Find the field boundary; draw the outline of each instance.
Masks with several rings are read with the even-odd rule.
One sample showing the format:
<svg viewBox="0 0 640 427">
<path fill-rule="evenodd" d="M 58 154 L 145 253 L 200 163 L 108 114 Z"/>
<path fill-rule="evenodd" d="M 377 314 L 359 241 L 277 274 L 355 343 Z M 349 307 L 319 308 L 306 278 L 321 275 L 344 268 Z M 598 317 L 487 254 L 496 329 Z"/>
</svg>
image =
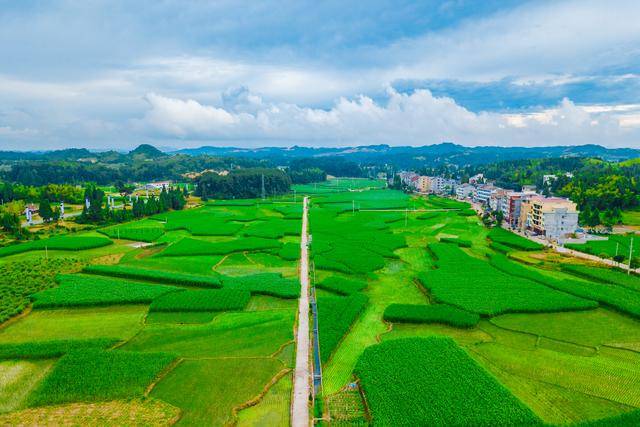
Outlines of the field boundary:
<svg viewBox="0 0 640 427">
<path fill-rule="evenodd" d="M 259 394 L 241 404 L 237 405 L 232 408 L 232 414 L 233 422 L 229 424 L 235 425 L 237 422 L 238 413 L 243 410 L 247 409 L 260 403 L 273 386 L 278 383 L 281 379 L 291 372 L 292 372 L 292 368 L 284 368 L 275 375 L 263 388 Z"/>
</svg>

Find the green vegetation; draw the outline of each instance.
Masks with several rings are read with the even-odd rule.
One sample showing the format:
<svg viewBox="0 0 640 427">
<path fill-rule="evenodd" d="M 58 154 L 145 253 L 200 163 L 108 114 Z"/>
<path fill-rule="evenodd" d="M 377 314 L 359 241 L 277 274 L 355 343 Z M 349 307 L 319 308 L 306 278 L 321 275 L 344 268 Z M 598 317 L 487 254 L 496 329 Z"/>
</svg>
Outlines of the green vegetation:
<svg viewBox="0 0 640 427">
<path fill-rule="evenodd" d="M 408 323 L 438 323 L 445 324 L 457 327 L 468 328 L 473 327 L 478 324 L 480 317 L 476 314 L 454 307 L 442 304 L 428 305 L 392 304 L 386 308 L 383 316 L 384 320 L 391 322 Z"/>
<path fill-rule="evenodd" d="M 467 240 L 460 239 L 458 238 L 442 237 L 441 239 L 440 237 L 440 242 L 445 243 L 450 243 L 455 244 L 461 247 L 463 247 L 470 248 L 472 244 L 471 241 Z"/>
<path fill-rule="evenodd" d="M 483 369 L 449 337 L 433 337 L 392 340 L 367 348 L 360 358 L 354 372 L 359 378 L 372 415 L 373 425 L 524 425 L 539 423 L 537 417 L 505 388 Z"/>
<path fill-rule="evenodd" d="M 53 370 L 45 379 L 29 398 L 29 404 L 33 406 L 72 402 L 102 401 L 141 397 L 145 389 L 164 368 L 174 360 L 175 356 L 169 354 L 155 353 L 140 353 L 86 349 L 81 351 L 70 352 L 61 358 L 56 364 Z"/>
<path fill-rule="evenodd" d="M 279 256 L 285 260 L 292 261 L 297 261 L 300 257 L 300 245 L 293 243 L 285 243 L 282 247 L 278 252 L 278 256 Z"/>
<path fill-rule="evenodd" d="M 73 351 L 80 351 L 86 349 L 104 349 L 112 346 L 120 340 L 116 339 L 101 338 L 97 339 L 73 340 L 63 340 L 41 341 L 18 343 L 0 344 L 0 359 L 37 359 L 56 358 Z"/>
<path fill-rule="evenodd" d="M 319 340 L 321 358 L 323 362 L 327 362 L 337 347 L 340 341 L 367 304 L 367 297 L 360 294 L 355 294 L 348 297 L 317 297 Z"/>
<path fill-rule="evenodd" d="M 291 180 L 284 172 L 278 169 L 254 168 L 249 168 L 245 169 L 234 169 L 224 176 L 214 172 L 205 172 L 196 179 L 196 195 L 200 196 L 205 200 L 209 198 L 234 199 L 247 199 L 260 197 L 263 186 L 266 194 L 273 196 L 281 194 L 287 194 L 290 190 Z"/>
<path fill-rule="evenodd" d="M 156 240 L 164 234 L 164 229 L 160 227 L 138 227 L 130 225 L 132 226 L 114 226 L 97 230 L 101 233 L 113 239 L 121 239 L 144 242 L 152 242 Z"/>
<path fill-rule="evenodd" d="M 219 276 L 205 276 L 165 271 L 159 270 L 143 269 L 130 266 L 117 265 L 113 266 L 94 265 L 83 268 L 84 273 L 138 280 L 186 286 L 191 286 L 213 288 L 218 288 L 222 286 Z"/>
<path fill-rule="evenodd" d="M 629 289 L 640 292 L 640 278 L 636 275 L 629 275 L 626 273 L 619 270 L 608 268 L 589 267 L 581 265 L 564 264 L 560 266 L 563 271 L 588 279 L 604 283 L 608 283 L 623 286 Z"/>
<path fill-rule="evenodd" d="M 640 236 L 636 235 L 623 235 L 611 234 L 604 240 L 591 240 L 583 244 L 568 243 L 564 245 L 568 248 L 597 256 L 612 259 L 619 255 L 623 261 L 628 262 L 631 242 L 633 239 L 633 248 L 632 259 L 640 258 Z"/>
<path fill-rule="evenodd" d="M 241 310 L 248 304 L 250 297 L 250 292 L 246 290 L 226 289 L 218 289 L 216 290 L 187 290 L 179 292 L 174 292 L 162 295 L 155 299 L 150 307 L 150 311 L 177 312 L 204 311 L 205 312 Z"/>
<path fill-rule="evenodd" d="M 469 256 L 456 245 L 437 243 L 431 243 L 428 248 L 436 257 L 437 269 L 419 275 L 418 277 L 423 286 L 429 290 L 436 301 L 456 306 L 475 313 L 492 316 L 509 312 L 541 312 L 588 309 L 597 306 L 593 302 L 551 289 L 527 279 L 506 274 L 486 262 Z"/>
<path fill-rule="evenodd" d="M 32 296 L 34 308 L 69 307 L 148 303 L 161 295 L 179 290 L 173 286 L 155 285 L 102 278 L 95 276 L 69 275 L 63 275 L 56 278 L 61 283 L 59 287 L 39 292 Z"/>
<path fill-rule="evenodd" d="M 638 298 L 639 293 L 621 286 L 604 283 L 597 283 L 579 280 L 559 279 L 542 274 L 540 271 L 522 266 L 499 255 L 494 255 L 491 260 L 492 265 L 501 270 L 518 277 L 526 278 L 544 285 L 550 288 L 556 289 L 579 297 L 597 302 L 636 317 L 640 317 L 640 301 Z"/>
<path fill-rule="evenodd" d="M 248 237 L 245 238 L 222 242 L 210 242 L 203 240 L 184 238 L 177 242 L 169 246 L 161 252 L 161 256 L 185 256 L 208 255 L 225 255 L 230 253 L 248 251 L 258 251 L 270 249 L 279 249 L 283 244 L 277 240 Z"/>
<path fill-rule="evenodd" d="M 29 295 L 56 285 L 54 279 L 57 274 L 74 272 L 80 270 L 83 264 L 80 260 L 73 258 L 50 258 L 8 262 L 0 265 L 0 323 L 22 312 L 30 302 Z"/>
<path fill-rule="evenodd" d="M 326 290 L 343 295 L 350 295 L 362 291 L 367 287 L 367 283 L 363 281 L 353 280 L 339 276 L 333 275 L 314 285 L 318 288 Z"/>
<path fill-rule="evenodd" d="M 227 289 L 247 290 L 253 295 L 265 295 L 283 298 L 294 299 L 299 297 L 300 293 L 300 287 L 298 281 L 294 279 L 287 279 L 276 273 L 262 273 L 253 275 L 241 276 L 222 276 L 223 286 Z"/>
<path fill-rule="evenodd" d="M 27 242 L 4 247 L 0 247 L 0 257 L 8 256 L 36 250 L 45 250 L 78 251 L 102 247 L 113 243 L 109 238 L 102 237 L 64 235 L 66 236 L 55 236 L 47 239 L 37 240 Z"/>
<path fill-rule="evenodd" d="M 624 427 L 626 426 L 631 427 L 636 426 L 640 424 L 640 410 L 634 410 L 616 416 L 597 420 L 583 423 L 580 424 L 580 427 Z"/>
<path fill-rule="evenodd" d="M 542 245 L 532 241 L 506 230 L 499 227 L 495 227 L 489 232 L 488 237 L 492 242 L 507 246 L 517 250 L 534 251 L 543 249 Z"/>
</svg>

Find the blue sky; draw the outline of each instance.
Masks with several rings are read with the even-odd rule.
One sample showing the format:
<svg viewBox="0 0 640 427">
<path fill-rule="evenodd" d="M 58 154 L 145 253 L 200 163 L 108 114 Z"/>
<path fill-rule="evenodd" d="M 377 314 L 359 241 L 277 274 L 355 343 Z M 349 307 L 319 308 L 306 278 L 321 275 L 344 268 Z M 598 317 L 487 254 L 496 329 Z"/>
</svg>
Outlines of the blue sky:
<svg viewBox="0 0 640 427">
<path fill-rule="evenodd" d="M 75 147 L 127 149 L 143 142 L 165 147 L 190 147 L 204 145 L 285 146 L 290 144 L 336 146 L 369 144 L 420 145 L 451 141 L 467 145 L 529 146 L 594 143 L 609 146 L 640 147 L 640 2 L 634 1 L 371 1 L 363 2 L 327 1 L 19 1 L 0 1 L 0 149 L 49 149 Z"/>
</svg>

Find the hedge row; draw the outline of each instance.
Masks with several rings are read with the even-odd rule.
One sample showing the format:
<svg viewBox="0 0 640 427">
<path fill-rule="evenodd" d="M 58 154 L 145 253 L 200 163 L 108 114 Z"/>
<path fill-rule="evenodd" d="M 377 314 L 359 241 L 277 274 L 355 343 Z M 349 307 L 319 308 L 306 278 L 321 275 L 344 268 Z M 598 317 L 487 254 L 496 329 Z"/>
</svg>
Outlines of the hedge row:
<svg viewBox="0 0 640 427">
<path fill-rule="evenodd" d="M 165 294 L 155 299 L 150 306 L 150 312 L 210 312 L 221 311 L 242 310 L 248 303 L 251 295 L 249 291 L 245 290 L 229 289 L 217 289 L 213 290 L 187 290 Z"/>
<path fill-rule="evenodd" d="M 0 257 L 8 256 L 35 250 L 45 250 L 45 248 L 49 250 L 78 251 L 106 246 L 113 243 L 111 240 L 105 237 L 79 236 L 68 236 L 56 236 L 46 239 L 31 241 L 3 247 L 0 248 Z"/>
<path fill-rule="evenodd" d="M 449 325 L 464 328 L 471 328 L 478 324 L 480 317 L 478 314 L 473 313 L 451 306 L 445 304 L 423 305 L 401 304 L 391 304 L 385 309 L 383 317 L 385 321 L 403 323 L 436 323 Z"/>
<path fill-rule="evenodd" d="M 518 250 L 529 251 L 543 250 L 544 246 L 506 230 L 502 228 L 497 227 L 492 229 L 488 234 L 488 238 L 493 242 L 499 243 L 513 248 Z"/>
<path fill-rule="evenodd" d="M 104 349 L 112 346 L 118 342 L 118 339 L 101 338 L 95 339 L 61 340 L 42 341 L 19 343 L 6 343 L 0 344 L 0 359 L 39 359 L 56 358 L 73 351 L 88 349 Z"/>
<path fill-rule="evenodd" d="M 133 267 L 117 265 L 108 266 L 102 265 L 85 266 L 83 272 L 91 274 L 124 278 L 170 284 L 214 288 L 218 288 L 222 287 L 220 278 L 216 276 L 202 276 L 168 271 L 144 269 Z"/>
<path fill-rule="evenodd" d="M 365 295 L 359 294 L 355 294 L 348 297 L 340 297 L 326 296 L 317 298 L 319 340 L 321 359 L 323 363 L 327 362 L 333 353 L 337 348 L 343 336 L 347 333 L 351 326 L 366 306 L 368 299 Z"/>
<path fill-rule="evenodd" d="M 336 293 L 343 295 L 351 295 L 355 293 L 359 292 L 363 290 L 367 287 L 367 283 L 363 281 L 354 280 L 348 279 L 338 276 L 331 276 L 318 283 L 315 286 L 318 288 L 327 290 Z"/>
</svg>

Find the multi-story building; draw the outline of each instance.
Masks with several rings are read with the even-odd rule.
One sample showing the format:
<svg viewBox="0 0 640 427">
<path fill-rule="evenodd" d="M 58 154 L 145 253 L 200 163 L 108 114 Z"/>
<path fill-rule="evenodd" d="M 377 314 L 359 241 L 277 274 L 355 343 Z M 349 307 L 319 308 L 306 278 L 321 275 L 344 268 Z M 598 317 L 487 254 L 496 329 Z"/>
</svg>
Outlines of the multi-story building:
<svg viewBox="0 0 640 427">
<path fill-rule="evenodd" d="M 474 192 L 476 188 L 472 185 L 468 184 L 461 184 L 457 186 L 456 185 L 455 192 L 458 199 L 465 199 L 473 197 Z"/>
<path fill-rule="evenodd" d="M 536 195 L 530 197 L 526 204 L 526 215 L 525 226 L 535 233 L 543 235 L 550 240 L 555 240 L 561 243 L 569 235 L 576 232 L 578 225 L 578 218 L 579 214 L 576 204 L 565 198 L 553 197 L 547 197 Z M 525 203 L 522 204 L 521 211 L 524 211 Z"/>
<path fill-rule="evenodd" d="M 417 188 L 418 192 L 423 193 L 427 193 L 431 191 L 431 181 L 432 183 L 431 177 L 427 176 L 419 176 L 417 180 Z"/>
<path fill-rule="evenodd" d="M 498 188 L 491 184 L 485 184 L 477 187 L 473 198 L 475 202 L 480 203 L 484 205 L 488 205 L 491 197 L 498 189 Z"/>
</svg>

